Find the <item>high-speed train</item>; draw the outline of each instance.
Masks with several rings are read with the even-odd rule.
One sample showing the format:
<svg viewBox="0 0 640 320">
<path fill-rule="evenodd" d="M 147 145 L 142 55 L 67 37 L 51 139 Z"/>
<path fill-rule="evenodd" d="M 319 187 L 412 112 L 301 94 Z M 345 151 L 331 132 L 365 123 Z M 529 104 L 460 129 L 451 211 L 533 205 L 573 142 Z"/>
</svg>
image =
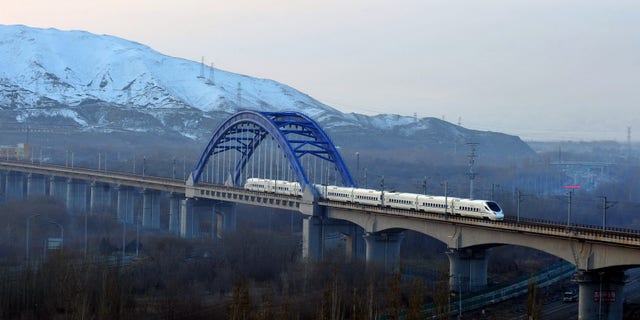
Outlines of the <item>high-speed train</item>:
<svg viewBox="0 0 640 320">
<path fill-rule="evenodd" d="M 456 215 L 494 220 L 504 220 L 504 215 L 502 209 L 496 202 L 487 200 L 475 200 L 452 197 L 434 196 L 409 193 L 388 192 L 379 190 L 323 185 L 313 185 L 320 197 L 328 200 L 342 202 L 393 208 L 443 214 Z M 301 185 L 297 182 L 270 179 L 248 178 L 245 184 L 245 189 L 253 191 L 264 192 L 295 196 L 302 196 Z"/>
</svg>

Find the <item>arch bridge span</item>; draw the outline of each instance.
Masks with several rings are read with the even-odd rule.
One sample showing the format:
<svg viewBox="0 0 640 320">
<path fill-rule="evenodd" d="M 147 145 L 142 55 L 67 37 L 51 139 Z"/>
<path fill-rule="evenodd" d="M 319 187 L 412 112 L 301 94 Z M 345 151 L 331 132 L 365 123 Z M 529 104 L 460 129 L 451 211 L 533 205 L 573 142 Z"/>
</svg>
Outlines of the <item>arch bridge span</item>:
<svg viewBox="0 0 640 320">
<path fill-rule="evenodd" d="M 304 191 L 312 183 L 330 184 L 328 182 L 338 182 L 345 186 L 356 186 L 347 167 L 330 138 L 317 123 L 307 116 L 297 112 L 270 112 L 242 111 L 234 115 L 217 128 L 202 154 L 194 170 L 187 181 L 187 185 L 196 185 L 203 181 L 237 187 L 242 186 L 244 180 L 251 177 L 280 180 L 298 181 Z"/>
</svg>

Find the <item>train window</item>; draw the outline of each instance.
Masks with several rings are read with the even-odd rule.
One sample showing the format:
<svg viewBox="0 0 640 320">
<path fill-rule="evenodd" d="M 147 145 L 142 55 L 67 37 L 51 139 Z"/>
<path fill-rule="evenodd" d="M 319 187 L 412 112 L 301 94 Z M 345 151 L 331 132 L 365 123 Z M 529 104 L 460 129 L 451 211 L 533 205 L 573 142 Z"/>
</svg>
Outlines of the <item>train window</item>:
<svg viewBox="0 0 640 320">
<path fill-rule="evenodd" d="M 491 210 L 494 211 L 501 211 L 501 210 L 497 203 L 489 201 L 490 202 L 486 202 L 486 203 Z"/>
</svg>

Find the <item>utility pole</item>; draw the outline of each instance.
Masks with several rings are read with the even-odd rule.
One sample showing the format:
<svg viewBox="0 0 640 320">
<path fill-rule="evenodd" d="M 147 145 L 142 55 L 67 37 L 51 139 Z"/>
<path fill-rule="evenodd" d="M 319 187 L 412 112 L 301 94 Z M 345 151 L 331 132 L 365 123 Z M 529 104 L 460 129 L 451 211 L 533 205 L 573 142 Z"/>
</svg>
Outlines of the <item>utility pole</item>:
<svg viewBox="0 0 640 320">
<path fill-rule="evenodd" d="M 500 185 L 498 184 L 492 183 L 491 186 L 491 191 L 490 200 L 492 200 L 493 202 L 495 195 L 495 189 L 496 187 L 500 187 Z"/>
<path fill-rule="evenodd" d="M 382 176 L 380 184 L 381 196 L 382 202 L 382 206 L 384 207 L 386 203 L 386 201 L 384 193 L 384 176 Z M 386 258 L 386 253 L 385 256 Z"/>
<path fill-rule="evenodd" d="M 520 204 L 522 199 L 522 195 L 519 189 L 517 191 L 517 222 L 521 221 L 520 220 Z"/>
<path fill-rule="evenodd" d="M 364 171 L 364 177 L 363 175 L 364 183 L 364 188 L 367 188 L 367 169 L 365 166 Z"/>
<path fill-rule="evenodd" d="M 358 185 L 358 181 L 360 177 L 360 168 L 359 170 L 360 164 L 360 153 L 358 152 L 355 153 L 356 159 L 356 182 L 355 180 L 356 185 Z"/>
<path fill-rule="evenodd" d="M 568 194 L 568 206 L 567 225 L 568 229 L 570 227 L 571 209 L 572 195 L 573 191 L 569 191 Z"/>
<path fill-rule="evenodd" d="M 445 206 L 445 216 L 448 212 L 448 197 L 447 193 L 448 185 L 448 181 L 445 180 L 444 183 L 444 188 Z"/>
<path fill-rule="evenodd" d="M 172 179 L 175 179 L 176 177 L 176 160 L 174 156 L 172 163 Z"/>
<path fill-rule="evenodd" d="M 615 205 L 615 202 L 611 202 L 607 200 L 607 197 L 603 195 L 603 196 L 600 197 L 603 199 L 603 205 L 602 203 L 603 208 L 602 223 L 602 231 L 605 232 L 606 226 L 606 216 L 607 210 Z"/>
<path fill-rule="evenodd" d="M 423 188 L 424 195 L 427 195 L 428 186 L 428 182 L 429 178 L 430 177 L 424 176 L 423 185 L 422 184 Z"/>
<path fill-rule="evenodd" d="M 211 61 L 210 70 L 209 78 L 211 85 L 215 85 L 214 70 L 214 63 L 212 62 Z"/>
</svg>

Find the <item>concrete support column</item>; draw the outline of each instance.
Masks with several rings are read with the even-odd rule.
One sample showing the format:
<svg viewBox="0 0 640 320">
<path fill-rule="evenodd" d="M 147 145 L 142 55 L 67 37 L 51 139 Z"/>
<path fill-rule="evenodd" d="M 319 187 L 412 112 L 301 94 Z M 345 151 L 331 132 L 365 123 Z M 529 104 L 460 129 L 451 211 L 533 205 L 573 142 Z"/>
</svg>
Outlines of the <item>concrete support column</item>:
<svg viewBox="0 0 640 320">
<path fill-rule="evenodd" d="M 230 233 L 235 231 L 237 227 L 237 221 L 236 204 L 223 202 L 215 204 L 214 211 L 214 216 L 216 216 L 216 231 L 214 236 L 218 238 L 222 238 L 224 233 Z"/>
<path fill-rule="evenodd" d="M 180 201 L 184 198 L 184 194 L 171 193 L 169 201 L 169 232 L 175 235 L 180 235 L 180 213 L 181 205 Z"/>
<path fill-rule="evenodd" d="M 12 201 L 18 201 L 24 199 L 24 174 L 20 172 L 8 172 L 6 176 L 5 183 L 6 181 L 5 188 L 5 198 L 7 202 Z"/>
<path fill-rule="evenodd" d="M 53 197 L 61 201 L 66 201 L 67 193 L 67 179 L 65 178 L 50 176 L 49 179 L 49 196 Z"/>
<path fill-rule="evenodd" d="M 349 230 L 346 234 L 345 252 L 345 256 L 348 261 L 352 261 L 358 259 L 366 259 L 366 242 L 364 237 L 365 235 L 364 229 L 354 224 L 349 227 Z"/>
<path fill-rule="evenodd" d="M 196 200 L 191 198 L 187 198 L 181 201 L 180 220 L 180 236 L 187 239 L 194 239 L 199 237 L 199 222 L 196 215 L 197 215 L 194 209 Z"/>
<path fill-rule="evenodd" d="M 303 219 L 303 242 L 302 255 L 303 259 L 316 261 L 323 259 L 323 227 L 322 218 L 315 216 L 310 216 L 310 217 Z"/>
<path fill-rule="evenodd" d="M 142 192 L 143 197 L 142 224 L 143 227 L 160 228 L 160 192 L 155 190 L 148 189 L 144 189 Z"/>
<path fill-rule="evenodd" d="M 236 231 L 236 204 L 228 202 L 203 199 L 199 199 L 192 202 L 192 206 L 184 209 L 186 210 L 185 222 L 189 225 L 185 226 L 187 234 L 191 232 L 191 238 L 198 238 L 206 236 L 221 239 L 225 234 Z"/>
<path fill-rule="evenodd" d="M 303 220 L 303 258 L 311 260 L 319 260 L 323 259 L 326 252 L 338 249 L 344 249 L 344 253 L 345 259 L 350 260 L 366 257 L 366 246 L 364 236 L 364 229 L 354 224 L 348 222 L 337 220 L 322 218 L 315 216 L 311 216 Z"/>
<path fill-rule="evenodd" d="M 6 191 L 6 187 L 5 185 L 6 179 L 5 175 L 6 175 L 5 171 L 0 171 L 0 202 L 2 202 L 5 198 Z"/>
<path fill-rule="evenodd" d="M 94 182 L 91 183 L 90 193 L 91 191 L 90 200 L 90 210 L 92 214 L 100 212 L 104 212 L 111 208 L 111 188 L 109 184 Z"/>
<path fill-rule="evenodd" d="M 37 174 L 29 173 L 27 176 L 27 196 L 31 197 L 34 196 L 42 196 L 46 195 L 47 179 L 45 176 Z"/>
<path fill-rule="evenodd" d="M 404 237 L 404 232 L 378 232 L 374 233 L 367 233 L 364 237 L 366 244 L 366 259 L 367 263 L 374 263 L 383 266 L 386 271 L 393 272 L 398 271 L 399 267 L 400 248 L 402 240 Z"/>
<path fill-rule="evenodd" d="M 82 180 L 67 179 L 67 190 L 66 203 L 67 209 L 70 213 L 75 214 L 87 214 L 87 182 Z"/>
<path fill-rule="evenodd" d="M 135 193 L 133 188 L 131 187 L 120 185 L 116 187 L 117 193 L 117 214 L 118 220 L 123 221 L 127 223 L 134 223 L 134 205 Z"/>
<path fill-rule="evenodd" d="M 333 251 L 342 250 L 344 255 L 345 260 L 350 261 L 357 259 L 362 259 L 363 261 L 366 257 L 366 243 L 364 237 L 365 234 L 364 229 L 350 222 L 340 220 L 328 219 L 323 219 L 323 231 L 324 235 L 323 240 L 323 249 L 325 254 L 329 251 Z"/>
<path fill-rule="evenodd" d="M 596 270 L 592 271 L 580 271 L 575 275 L 574 280 L 579 284 L 579 301 L 578 320 L 616 320 L 623 319 L 623 306 L 624 292 L 623 294 L 625 276 L 623 271 L 613 271 Z"/>
<path fill-rule="evenodd" d="M 487 287 L 487 279 L 488 253 L 487 249 L 479 248 L 467 248 L 465 249 L 451 249 L 446 253 L 450 261 L 449 278 L 450 290 L 458 292 L 478 291 Z"/>
</svg>

